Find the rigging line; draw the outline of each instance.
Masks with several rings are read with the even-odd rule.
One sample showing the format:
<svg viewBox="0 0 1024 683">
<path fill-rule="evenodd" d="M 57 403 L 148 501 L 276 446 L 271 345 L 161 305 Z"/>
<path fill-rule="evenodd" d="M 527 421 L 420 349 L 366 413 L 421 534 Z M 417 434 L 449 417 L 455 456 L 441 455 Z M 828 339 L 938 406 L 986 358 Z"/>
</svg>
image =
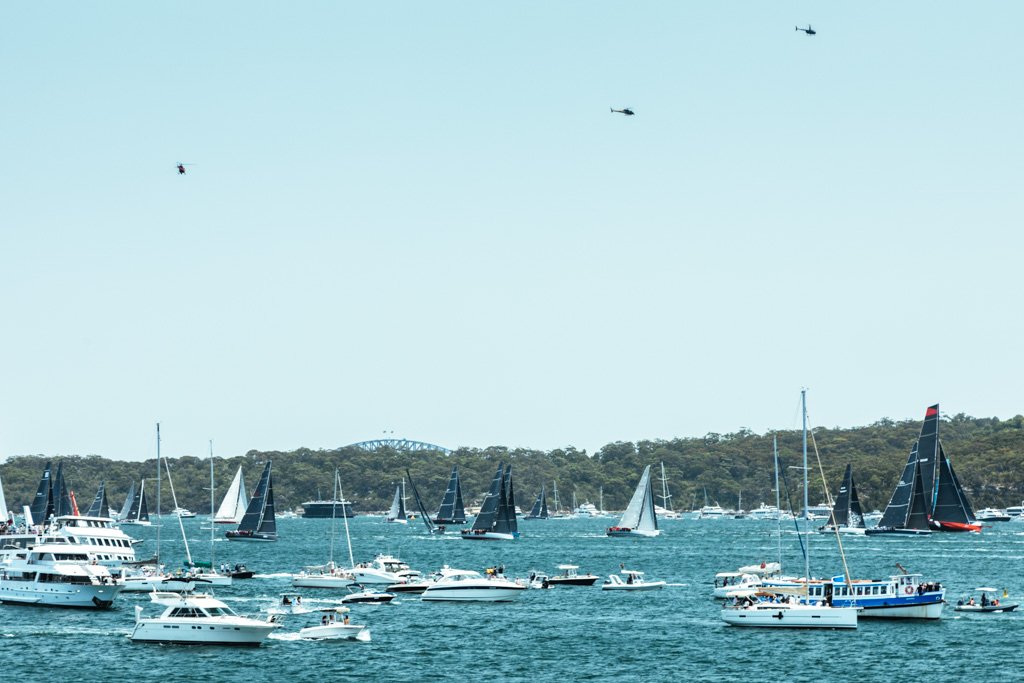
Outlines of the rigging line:
<svg viewBox="0 0 1024 683">
<path fill-rule="evenodd" d="M 786 494 L 787 502 L 791 512 L 794 510 L 792 502 L 791 493 L 787 478 L 785 473 L 786 471 L 782 464 L 781 455 L 779 458 L 779 468 Z M 800 529 L 797 516 L 793 514 L 793 520 L 799 542 L 800 542 L 801 552 L 806 561 L 806 556 L 807 550 L 804 544 L 803 534 Z M 810 577 L 806 577 L 808 581 Z"/>
<path fill-rule="evenodd" d="M 844 574 L 848 588 L 851 592 L 852 597 L 852 582 L 839 529 L 835 519 L 835 515 L 834 504 L 825 477 L 819 451 L 814 434 L 813 428 L 808 429 L 817 462 L 827 501 L 830 508 L 830 518 L 843 565 Z"/>
</svg>

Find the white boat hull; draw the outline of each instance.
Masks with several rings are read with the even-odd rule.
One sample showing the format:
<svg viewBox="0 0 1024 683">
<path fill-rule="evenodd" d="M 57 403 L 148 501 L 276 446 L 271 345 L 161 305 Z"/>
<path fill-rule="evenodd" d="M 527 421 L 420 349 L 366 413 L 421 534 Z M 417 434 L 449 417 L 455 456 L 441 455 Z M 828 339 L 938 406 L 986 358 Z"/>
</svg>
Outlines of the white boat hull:
<svg viewBox="0 0 1024 683">
<path fill-rule="evenodd" d="M 163 577 L 154 576 L 152 577 L 130 577 L 123 579 L 122 590 L 125 592 L 144 592 L 148 593 L 155 590 L 166 591 L 190 591 L 194 589 L 195 583 L 186 579 L 167 579 Z"/>
<path fill-rule="evenodd" d="M 607 536 L 612 537 L 640 537 L 651 538 L 659 536 L 661 532 L 660 530 L 623 529 L 609 529 L 607 532 Z"/>
<path fill-rule="evenodd" d="M 363 585 L 389 585 L 403 581 L 403 577 L 396 573 L 370 568 L 361 568 L 357 567 L 350 570 L 355 583 Z"/>
<path fill-rule="evenodd" d="M 629 583 L 604 583 L 600 589 L 605 590 L 633 591 L 642 591 L 661 590 L 667 583 L 663 581 L 653 581 L 655 582 Z"/>
<path fill-rule="evenodd" d="M 143 619 L 137 622 L 131 636 L 132 641 L 174 644 L 227 645 L 236 646 L 259 646 L 277 626 L 271 623 L 247 619 L 211 617 L 211 618 L 165 619 L 161 618 Z"/>
<path fill-rule="evenodd" d="M 516 536 L 510 533 L 493 532 L 487 531 L 489 532 L 477 532 L 463 533 L 462 538 L 466 540 L 515 540 Z"/>
<path fill-rule="evenodd" d="M 922 619 L 940 619 L 943 608 L 944 602 L 938 602 L 929 604 L 907 605 L 888 607 L 863 607 L 860 616 L 862 618 L 899 618 Z"/>
<path fill-rule="evenodd" d="M 435 585 L 427 588 L 422 595 L 422 601 L 472 601 L 501 602 L 514 600 L 526 590 L 525 586 L 510 585 L 506 582 L 497 582 L 493 585 L 485 585 L 489 582 L 485 581 L 480 583 L 474 582 L 474 585 L 440 586 Z"/>
<path fill-rule="evenodd" d="M 371 638 L 369 630 L 364 625 L 348 624 L 338 622 L 326 625 L 322 625 L 303 628 L 298 632 L 301 638 L 313 640 L 356 640 L 364 642 L 370 642 Z"/>
<path fill-rule="evenodd" d="M 341 576 L 321 575 L 312 574 L 306 575 L 299 574 L 292 577 L 292 586 L 298 588 L 313 588 L 336 589 L 348 588 L 356 583 L 350 578 Z"/>
<path fill-rule="evenodd" d="M 11 604 L 94 609 L 104 609 L 109 607 L 117 595 L 122 591 L 122 587 L 116 584 L 100 586 L 51 582 L 38 583 L 31 581 L 0 579 L 0 602 Z"/>
<path fill-rule="evenodd" d="M 771 607 L 764 606 L 739 608 L 735 607 L 726 607 L 721 610 L 721 619 L 732 626 L 771 628 L 857 628 L 857 608 L 842 608 L 780 605 Z"/>
</svg>

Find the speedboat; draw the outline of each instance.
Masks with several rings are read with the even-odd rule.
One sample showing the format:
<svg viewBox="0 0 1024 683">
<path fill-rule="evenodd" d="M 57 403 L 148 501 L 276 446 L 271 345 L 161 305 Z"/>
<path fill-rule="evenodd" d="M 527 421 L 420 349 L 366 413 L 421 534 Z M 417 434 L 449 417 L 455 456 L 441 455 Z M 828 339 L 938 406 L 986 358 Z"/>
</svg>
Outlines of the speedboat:
<svg viewBox="0 0 1024 683">
<path fill-rule="evenodd" d="M 348 571 L 339 568 L 332 562 L 325 565 L 310 566 L 306 567 L 298 574 L 292 576 L 292 586 L 306 588 L 345 588 L 356 583 L 354 579 Z"/>
<path fill-rule="evenodd" d="M 549 576 L 547 579 L 549 586 L 566 585 L 591 586 L 600 578 L 597 575 L 589 574 L 578 575 L 579 566 L 568 564 L 562 564 L 557 567 L 562 573 L 554 576 Z"/>
<path fill-rule="evenodd" d="M 991 508 L 984 508 L 976 512 L 975 519 L 979 522 L 1009 521 L 1013 518 L 1006 510 Z"/>
<path fill-rule="evenodd" d="M 186 644 L 259 646 L 272 631 L 281 626 L 273 621 L 263 620 L 240 616 L 224 603 L 208 594 L 194 593 L 153 592 L 152 603 L 165 607 L 163 613 L 157 617 L 142 618 L 143 607 L 135 607 L 136 622 L 130 637 L 135 642 Z"/>
<path fill-rule="evenodd" d="M 75 547 L 58 539 L 62 542 L 46 542 L 27 548 L 12 548 L 3 550 L 0 577 L 0 603 L 99 609 L 109 608 L 123 587 L 115 582 L 108 568 L 97 563 L 83 547 Z"/>
<path fill-rule="evenodd" d="M 602 590 L 615 590 L 638 591 L 660 590 L 666 585 L 666 581 L 646 581 L 644 578 L 644 572 L 623 569 L 620 573 L 626 576 L 625 581 L 617 574 L 609 575 L 608 579 L 602 584 Z"/>
<path fill-rule="evenodd" d="M 362 585 L 388 585 L 410 580 L 419 576 L 419 572 L 410 569 L 409 565 L 395 557 L 385 554 L 380 554 L 370 563 L 361 563 L 347 571 L 355 582 Z"/>
<path fill-rule="evenodd" d="M 422 601 L 485 601 L 496 602 L 513 600 L 526 590 L 526 586 L 510 580 L 499 574 L 488 574 L 486 577 L 475 571 L 444 568 L 441 572 L 441 576 L 430 585 L 422 594 Z"/>
<path fill-rule="evenodd" d="M 196 514 L 186 508 L 181 507 L 177 507 L 173 509 L 172 513 L 180 518 L 192 518 L 196 517 Z"/>
<path fill-rule="evenodd" d="M 128 568 L 115 568 L 112 572 L 125 592 L 182 591 L 192 591 L 195 587 L 195 581 L 187 576 L 170 574 L 159 572 L 147 564 L 140 567 Z"/>
<path fill-rule="evenodd" d="M 341 607 L 330 610 L 320 610 L 326 612 L 333 612 L 329 615 L 323 615 L 319 624 L 300 629 L 299 634 L 301 638 L 311 640 L 357 640 L 363 642 L 369 642 L 371 638 L 368 628 L 364 625 L 350 623 L 347 616 L 340 620 L 335 618 L 334 613 L 341 613 L 348 612 L 348 608 Z"/>
<path fill-rule="evenodd" d="M 382 591 L 370 590 L 361 590 L 352 592 L 340 598 L 340 601 L 344 603 L 356 603 L 385 604 L 390 602 L 398 596 L 395 593 Z"/>
<path fill-rule="evenodd" d="M 958 601 L 954 609 L 959 612 L 992 613 L 1007 613 L 1016 609 L 1020 605 L 1017 603 L 1009 603 L 1003 602 L 996 598 L 990 600 L 987 595 L 989 592 L 996 593 L 997 589 L 989 587 L 979 587 L 974 590 L 981 592 L 981 596 L 980 600 L 975 600 L 973 596 Z M 1008 594 L 1004 593 L 1004 599 Z"/>
<path fill-rule="evenodd" d="M 761 577 L 751 573 L 738 572 L 718 572 L 715 577 L 713 596 L 718 599 L 725 599 L 746 592 L 753 594 L 763 585 Z"/>
</svg>

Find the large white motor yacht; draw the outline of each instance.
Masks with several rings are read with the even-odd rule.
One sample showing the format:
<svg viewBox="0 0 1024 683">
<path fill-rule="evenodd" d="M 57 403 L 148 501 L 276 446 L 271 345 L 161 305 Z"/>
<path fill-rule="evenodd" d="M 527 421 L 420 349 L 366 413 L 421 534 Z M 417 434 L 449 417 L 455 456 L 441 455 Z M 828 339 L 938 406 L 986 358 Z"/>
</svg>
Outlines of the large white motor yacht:
<svg viewBox="0 0 1024 683">
<path fill-rule="evenodd" d="M 224 603 L 208 594 L 192 593 L 154 592 L 152 596 L 153 603 L 165 607 L 163 613 L 157 617 L 142 617 L 143 607 L 135 606 L 136 622 L 130 637 L 135 642 L 218 645 L 259 646 L 271 632 L 281 625 L 270 621 L 240 616 Z"/>
<path fill-rule="evenodd" d="M 84 548 L 67 543 L 64 539 L 52 539 L 29 548 L 7 548 L 3 550 L 0 565 L 0 602 L 22 604 L 99 609 L 108 608 L 122 589 L 111 576 L 108 568 L 95 562 Z"/>
<path fill-rule="evenodd" d="M 441 570 L 441 576 L 422 593 L 422 601 L 489 601 L 494 602 L 515 600 L 521 593 L 526 592 L 526 586 L 497 575 L 482 576 L 479 572 L 446 568 Z"/>
<path fill-rule="evenodd" d="M 361 563 L 350 569 L 349 573 L 354 581 L 362 585 L 388 585 L 403 582 L 419 576 L 419 572 L 410 569 L 409 565 L 395 557 L 385 554 L 380 554 L 370 563 Z"/>
</svg>

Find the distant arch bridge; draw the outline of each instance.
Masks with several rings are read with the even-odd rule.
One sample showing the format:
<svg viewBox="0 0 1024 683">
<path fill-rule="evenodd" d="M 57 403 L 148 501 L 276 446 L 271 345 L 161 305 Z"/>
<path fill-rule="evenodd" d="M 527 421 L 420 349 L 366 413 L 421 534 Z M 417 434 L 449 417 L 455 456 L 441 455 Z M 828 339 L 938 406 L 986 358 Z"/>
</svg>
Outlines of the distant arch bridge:
<svg viewBox="0 0 1024 683">
<path fill-rule="evenodd" d="M 446 455 L 451 453 L 450 449 L 434 444 L 423 442 L 404 439 L 397 439 L 390 438 L 386 439 L 378 439 L 349 444 L 367 451 L 376 451 L 382 449 L 390 449 L 408 451 L 433 451 L 440 452 Z"/>
</svg>

